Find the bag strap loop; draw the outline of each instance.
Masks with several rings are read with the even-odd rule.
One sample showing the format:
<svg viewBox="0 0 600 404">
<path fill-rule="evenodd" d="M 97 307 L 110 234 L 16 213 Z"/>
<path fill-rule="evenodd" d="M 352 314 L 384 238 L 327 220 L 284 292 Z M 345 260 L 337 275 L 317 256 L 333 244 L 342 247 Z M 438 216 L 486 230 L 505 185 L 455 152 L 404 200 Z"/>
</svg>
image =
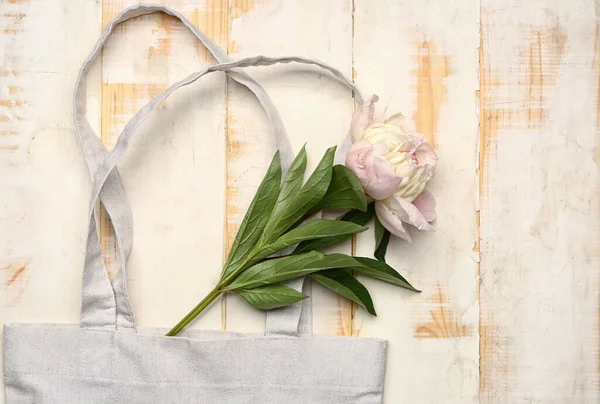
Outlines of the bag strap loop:
<svg viewBox="0 0 600 404">
<path fill-rule="evenodd" d="M 134 317 L 130 307 L 126 285 L 126 269 L 125 264 L 131 248 L 131 213 L 116 166 L 124 155 L 137 128 L 159 104 L 174 91 L 192 83 L 212 72 L 222 71 L 251 90 L 256 96 L 266 113 L 279 150 L 285 172 L 293 160 L 293 153 L 282 122 L 278 113 L 264 89 L 240 68 L 250 66 L 269 66 L 274 64 L 295 62 L 316 65 L 330 72 L 353 91 L 356 103 L 363 103 L 359 92 L 354 84 L 336 69 L 322 62 L 298 57 L 271 58 L 262 56 L 233 61 L 211 40 L 180 14 L 164 6 L 139 4 L 125 10 L 107 25 L 106 29 L 82 67 L 76 85 L 74 97 L 75 105 L 74 115 L 77 129 L 90 170 L 94 172 L 94 177 L 90 207 L 90 221 L 83 280 L 81 323 L 83 327 L 106 328 L 124 328 L 135 329 Z M 129 19 L 160 11 L 180 19 L 211 52 L 219 63 L 178 81 L 139 110 L 126 125 L 112 151 L 108 153 L 91 128 L 85 116 L 85 91 L 84 78 L 112 32 L 117 25 Z M 113 223 L 119 253 L 121 258 L 119 274 L 111 284 L 104 266 L 94 215 L 95 207 L 98 200 L 102 201 Z M 304 302 L 288 309 L 281 309 L 269 314 L 267 325 L 269 334 L 297 334 Z M 348 137 L 343 146 L 338 150 L 337 161 L 342 160 L 352 141 Z M 309 307 L 302 317 L 312 324 Z"/>
</svg>

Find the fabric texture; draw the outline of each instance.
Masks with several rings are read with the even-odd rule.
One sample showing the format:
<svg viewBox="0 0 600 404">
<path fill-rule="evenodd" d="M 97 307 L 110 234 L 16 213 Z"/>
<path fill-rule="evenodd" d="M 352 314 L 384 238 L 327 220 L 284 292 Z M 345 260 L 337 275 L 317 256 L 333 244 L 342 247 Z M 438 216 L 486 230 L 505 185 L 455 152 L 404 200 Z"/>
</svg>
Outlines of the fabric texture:
<svg viewBox="0 0 600 404">
<path fill-rule="evenodd" d="M 280 116 L 264 89 L 241 68 L 249 66 L 268 66 L 278 63 L 302 63 L 315 65 L 329 73 L 352 91 L 356 102 L 361 105 L 362 99 L 356 86 L 336 69 L 322 62 L 298 57 L 275 58 L 260 56 L 234 61 L 209 38 L 177 12 L 163 6 L 139 4 L 125 10 L 110 23 L 80 70 L 74 93 L 74 120 L 84 154 L 93 179 L 88 237 L 82 283 L 81 325 L 35 324 L 13 324 L 4 326 L 4 353 L 5 395 L 7 403 L 195 403 L 202 402 L 233 403 L 382 403 L 386 342 L 380 339 L 312 335 L 312 313 L 310 298 L 288 307 L 267 312 L 266 334 L 245 334 L 221 331 L 185 330 L 176 337 L 164 337 L 167 330 L 136 327 L 127 292 L 126 261 L 132 246 L 132 215 L 116 165 L 125 154 L 136 129 L 160 103 L 174 91 L 214 72 L 223 72 L 250 90 L 264 108 L 272 130 L 275 147 L 280 150 L 284 171 L 292 163 L 293 153 Z M 129 19 L 155 12 L 163 12 L 178 18 L 214 56 L 217 63 L 174 84 L 137 112 L 125 127 L 112 151 L 108 153 L 85 118 L 85 77 L 116 26 Z M 98 200 L 103 204 L 111 219 L 121 260 L 119 274 L 111 281 L 104 265 L 96 224 Z M 290 286 L 310 295 L 310 282 L 300 279 L 289 282 Z M 348 136 L 336 155 L 336 162 L 341 162 L 351 143 Z"/>
</svg>

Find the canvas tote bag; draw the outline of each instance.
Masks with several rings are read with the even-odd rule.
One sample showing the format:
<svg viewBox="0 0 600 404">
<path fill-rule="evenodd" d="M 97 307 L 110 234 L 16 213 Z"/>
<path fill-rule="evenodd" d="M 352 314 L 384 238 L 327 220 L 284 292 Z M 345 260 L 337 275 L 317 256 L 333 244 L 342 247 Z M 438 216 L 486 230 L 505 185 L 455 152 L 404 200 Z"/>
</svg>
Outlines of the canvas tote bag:
<svg viewBox="0 0 600 404">
<path fill-rule="evenodd" d="M 228 55 L 180 14 L 163 6 L 138 4 L 125 10 L 110 23 L 80 70 L 74 97 L 74 118 L 86 160 L 94 178 L 90 208 L 90 221 L 83 275 L 81 325 L 43 324 L 13 324 L 4 326 L 4 367 L 6 404 L 72 403 L 77 404 L 106 403 L 250 403 L 288 403 L 369 404 L 382 403 L 386 342 L 380 339 L 313 335 L 310 299 L 289 307 L 268 312 L 266 332 L 262 335 L 211 330 L 184 330 L 176 337 L 165 337 L 166 329 L 136 328 L 127 293 L 125 263 L 131 249 L 132 232 L 131 213 L 116 166 L 128 147 L 135 130 L 154 108 L 172 92 L 212 72 L 222 71 L 254 93 L 267 114 L 284 169 L 292 162 L 293 154 L 281 120 L 268 95 L 241 67 L 293 62 L 314 64 L 328 71 L 354 91 L 356 102 L 363 102 L 356 87 L 337 70 L 321 62 L 296 57 L 270 58 L 259 56 L 233 62 Z M 164 12 L 181 20 L 208 49 L 217 60 L 217 64 L 177 82 L 141 109 L 126 126 L 112 151 L 108 153 L 85 119 L 85 76 L 115 26 L 129 19 L 154 12 Z M 94 207 L 99 199 L 111 217 L 121 258 L 119 273 L 111 283 L 105 268 L 97 232 Z M 310 295 L 310 283 L 299 279 L 289 284 Z M 347 138 L 340 156 L 350 143 Z"/>
</svg>

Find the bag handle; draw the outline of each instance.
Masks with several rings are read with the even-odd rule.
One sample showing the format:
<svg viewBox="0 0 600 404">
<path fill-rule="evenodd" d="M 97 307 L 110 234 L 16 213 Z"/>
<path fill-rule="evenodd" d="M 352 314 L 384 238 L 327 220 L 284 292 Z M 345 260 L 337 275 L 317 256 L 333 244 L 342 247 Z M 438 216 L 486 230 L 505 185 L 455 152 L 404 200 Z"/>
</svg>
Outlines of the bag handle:
<svg viewBox="0 0 600 404">
<path fill-rule="evenodd" d="M 89 124 L 86 115 L 86 95 L 85 78 L 104 45 L 116 26 L 123 22 L 135 17 L 158 12 L 163 12 L 179 19 L 199 40 L 219 62 L 233 61 L 220 47 L 177 12 L 159 5 L 138 4 L 124 10 L 109 23 L 80 70 L 75 87 L 74 98 L 74 118 L 77 132 L 81 142 L 85 158 L 92 176 L 108 153 L 104 146 Z M 100 199 L 107 211 L 114 229 L 120 256 L 122 261 L 129 257 L 132 244 L 132 214 L 125 195 L 118 170 L 113 170 L 102 190 Z M 247 88 L 264 101 L 267 116 L 272 128 L 282 128 L 281 133 L 274 133 L 276 148 L 281 150 L 281 155 L 284 165 L 292 161 L 293 153 L 280 116 L 262 87 L 243 71 L 229 71 L 229 76 Z M 112 283 L 112 288 L 121 292 L 115 293 L 117 316 L 117 323 L 124 327 L 133 327 L 133 314 L 127 300 L 121 298 L 127 295 L 125 277 L 125 272 L 119 271 Z M 84 278 L 84 289 L 91 283 L 105 283 L 105 279 Z M 97 320 L 85 318 L 88 311 L 82 308 L 82 324 L 94 324 Z M 90 290 L 91 295 L 99 294 L 98 291 Z M 107 306 L 105 310 L 112 310 Z"/>
<path fill-rule="evenodd" d="M 126 204 L 125 194 L 116 191 L 118 183 L 112 176 L 117 164 L 125 153 L 136 129 L 159 103 L 175 90 L 192 83 L 207 74 L 217 71 L 228 72 L 233 78 L 234 72 L 254 92 L 269 116 L 272 129 L 284 147 L 280 147 L 284 168 L 288 167 L 293 157 L 284 128 L 275 109 L 263 89 L 245 73 L 236 70 L 240 67 L 253 66 L 267 66 L 278 63 L 296 62 L 314 64 L 329 71 L 354 91 L 356 101 L 362 102 L 357 88 L 337 70 L 321 62 L 297 57 L 271 58 L 259 56 L 234 62 L 222 63 L 210 67 L 201 72 L 193 74 L 174 84 L 140 110 L 126 125 L 114 148 L 96 170 L 90 205 L 90 224 L 84 272 L 82 315 L 82 327 L 113 328 L 117 326 L 128 328 L 134 328 L 133 316 L 129 307 L 125 282 L 125 259 L 121 260 L 120 275 L 111 287 L 103 262 L 95 222 L 93 217 L 94 207 L 98 199 L 108 195 L 105 199 L 112 204 L 109 214 L 118 219 L 114 222 L 115 230 L 127 222 L 129 207 L 124 210 L 117 202 Z M 182 20 L 186 26 L 190 27 L 199 38 L 210 41 L 190 23 L 177 13 L 162 6 L 137 5 L 124 11 L 111 22 L 82 69 L 78 83 L 82 83 L 82 79 L 116 25 L 131 18 L 157 11 L 164 11 Z M 282 318 L 281 323 L 294 324 L 297 331 L 300 317 L 291 320 L 288 312 L 278 310 L 276 314 L 270 315 L 271 319 Z M 121 257 L 126 257 L 126 246 L 123 242 L 121 232 L 115 232 Z M 288 329 L 278 330 L 277 321 L 270 321 L 269 333 L 287 333 Z M 122 319 L 115 324 L 115 311 L 123 313 L 120 317 L 117 313 L 116 319 Z M 344 153 L 341 149 L 337 159 L 343 158 Z M 81 92 L 76 90 L 76 101 Z M 212 45 L 224 53 L 213 42 Z M 347 138 L 346 145 L 351 144 Z"/>
<path fill-rule="evenodd" d="M 130 144 L 136 129 L 158 105 L 174 91 L 179 88 L 192 83 L 207 74 L 218 71 L 228 71 L 235 68 L 250 66 L 266 66 L 279 63 L 287 63 L 291 61 L 298 61 L 304 63 L 311 63 L 303 59 L 294 57 L 276 58 L 271 58 L 258 56 L 233 62 L 214 65 L 201 72 L 193 74 L 169 87 L 168 89 L 146 105 L 129 121 L 115 145 L 113 149 L 101 165 L 96 173 L 93 187 L 92 188 L 92 198 L 90 202 L 90 214 L 91 214 L 104 184 L 111 172 L 116 166 L 125 153 Z M 279 310 L 275 316 L 281 316 L 285 319 L 284 323 L 290 323 L 288 312 Z M 101 261 L 101 256 L 90 250 L 90 257 L 95 257 L 95 259 Z M 90 264 L 89 268 L 94 268 L 99 267 L 100 263 L 94 265 L 86 260 L 86 263 Z M 295 316 L 292 322 L 296 324 L 295 328 L 298 328 L 299 319 Z M 279 333 L 278 329 L 274 329 L 272 333 Z M 282 334 L 288 334 L 287 327 Z M 120 271 L 125 271 L 123 263 Z M 114 293 L 119 293 L 118 289 Z M 320 67 L 323 64 L 319 62 Z"/>
</svg>

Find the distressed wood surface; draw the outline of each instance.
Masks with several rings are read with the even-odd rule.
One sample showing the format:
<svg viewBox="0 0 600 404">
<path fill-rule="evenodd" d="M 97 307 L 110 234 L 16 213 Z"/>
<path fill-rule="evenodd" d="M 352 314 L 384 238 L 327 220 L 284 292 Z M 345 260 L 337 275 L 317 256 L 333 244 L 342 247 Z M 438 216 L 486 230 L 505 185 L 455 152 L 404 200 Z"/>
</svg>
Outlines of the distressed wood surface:
<svg viewBox="0 0 600 404">
<path fill-rule="evenodd" d="M 230 17 L 229 52 L 235 59 L 259 54 L 272 55 L 294 54 L 320 59 L 339 68 L 350 78 L 352 57 L 352 9 L 350 0 L 309 0 L 300 2 L 267 0 L 254 2 L 234 0 L 231 4 Z M 256 68 L 248 70 L 266 89 L 281 114 L 293 147 L 297 152 L 305 142 L 309 159 L 307 171 L 312 171 L 326 148 L 340 143 L 346 135 L 353 108 L 350 91 L 315 68 L 306 68 L 296 65 L 281 65 L 270 68 Z M 265 116 L 251 94 L 230 82 L 228 97 L 228 199 L 227 204 L 228 236 L 231 241 L 274 151 Z M 345 334 L 350 332 L 351 305 L 315 285 L 313 301 L 315 305 L 315 331 L 320 333 Z M 227 321 L 225 325 L 229 329 L 262 329 L 264 314 L 249 307 L 236 296 L 227 296 Z M 350 253 L 348 244 L 341 250 Z"/>
<path fill-rule="evenodd" d="M 89 175 L 75 135 L 72 114 L 72 92 L 76 77 L 77 69 L 101 33 L 101 6 L 95 2 L 41 1 L 12 1 L 0 3 L 0 307 L 1 323 L 22 322 L 77 322 L 79 318 L 81 270 L 86 232 L 85 219 L 90 190 Z M 97 102 L 90 102 L 89 113 L 90 123 L 98 125 L 100 116 L 99 99 L 100 92 L 99 70 L 90 75 L 88 91 Z"/>
<path fill-rule="evenodd" d="M 225 188 L 223 177 L 225 170 L 225 81 L 224 76 L 213 74 L 190 86 L 181 89 L 168 98 L 138 131 L 130 152 L 119 167 L 134 214 L 134 245 L 128 262 L 130 287 L 138 324 L 170 327 L 212 289 L 218 280 L 223 255 Z M 127 122 L 136 111 L 171 84 L 214 63 L 213 59 L 184 26 L 174 18 L 163 14 L 154 14 L 129 21 L 118 29 L 107 45 L 102 58 L 102 139 L 110 147 Z M 179 11 L 222 46 L 226 46 L 227 28 L 227 7 L 217 1 L 199 5 L 192 0 L 163 2 Z M 136 1 L 108 0 L 102 2 L 102 22 L 106 24 L 123 9 Z M 193 325 L 198 327 L 221 328 L 221 313 L 216 305 L 205 312 L 202 321 Z M 108 225 L 104 223 L 102 237 L 109 246 L 114 244 Z"/>
<path fill-rule="evenodd" d="M 387 402 L 426 403 L 459 402 L 478 402 L 478 323 L 477 182 L 477 142 L 478 136 L 477 101 L 478 14 L 476 0 L 436 2 L 436 8 L 419 0 L 355 0 L 354 61 L 355 81 L 364 92 L 379 94 L 375 120 L 401 111 L 415 127 L 429 139 L 439 156 L 437 175 L 428 186 L 437 198 L 436 233 L 419 233 L 413 229 L 413 245 L 394 238 L 389 246 L 387 262 L 397 268 L 423 292 L 415 294 L 373 281 L 365 280 L 373 294 L 378 317 L 374 318 L 359 310 L 354 322 L 357 336 L 380 336 L 389 340 L 386 396 Z M 373 234 L 360 234 L 357 245 L 359 255 L 367 255 L 373 252 Z"/>
<path fill-rule="evenodd" d="M 485 0 L 481 10 L 481 138 L 480 151 L 481 239 L 480 338 L 481 366 L 480 395 L 483 402 L 590 403 L 599 401 L 599 290 L 598 139 L 599 49 L 597 11 L 594 1 L 581 0 L 568 2 L 548 1 L 517 3 L 518 11 L 502 1 Z"/>
<path fill-rule="evenodd" d="M 531 1 L 477 0 L 162 0 L 196 24 L 233 57 L 298 54 L 325 60 L 353 78 L 365 94 L 378 93 L 377 120 L 400 111 L 435 146 L 440 158 L 438 175 L 429 186 L 439 201 L 435 234 L 414 234 L 413 245 L 392 241 L 388 260 L 424 292 L 418 295 L 365 279 L 375 299 L 377 319 L 321 288 L 314 288 L 315 328 L 318 333 L 381 337 L 389 340 L 385 403 L 597 403 L 600 399 L 599 239 L 598 138 L 600 131 L 600 39 L 597 6 L 593 0 L 535 0 Z M 89 178 L 73 129 L 71 95 L 78 67 L 110 19 L 136 1 L 0 0 L 0 322 L 78 322 Z M 266 118 L 251 94 L 222 75 L 212 75 L 170 97 L 138 131 L 131 150 L 119 166 L 134 213 L 134 246 L 129 262 L 129 285 L 137 320 L 141 325 L 170 327 L 216 283 L 221 264 L 273 150 Z M 88 117 L 109 149 L 133 113 L 174 81 L 215 62 L 178 21 L 162 14 L 132 20 L 116 31 L 88 80 Z M 306 142 L 312 168 L 325 148 L 344 139 L 353 109 L 351 93 L 315 69 L 288 65 L 248 70 L 269 92 L 284 119 L 295 151 Z M 255 332 L 264 328 L 264 315 L 230 296 L 207 310 L 193 326 Z M 101 218 L 101 236 L 109 270 L 114 273 L 117 258 L 108 220 Z M 374 249 L 371 232 L 338 249 L 367 256 Z"/>
</svg>

